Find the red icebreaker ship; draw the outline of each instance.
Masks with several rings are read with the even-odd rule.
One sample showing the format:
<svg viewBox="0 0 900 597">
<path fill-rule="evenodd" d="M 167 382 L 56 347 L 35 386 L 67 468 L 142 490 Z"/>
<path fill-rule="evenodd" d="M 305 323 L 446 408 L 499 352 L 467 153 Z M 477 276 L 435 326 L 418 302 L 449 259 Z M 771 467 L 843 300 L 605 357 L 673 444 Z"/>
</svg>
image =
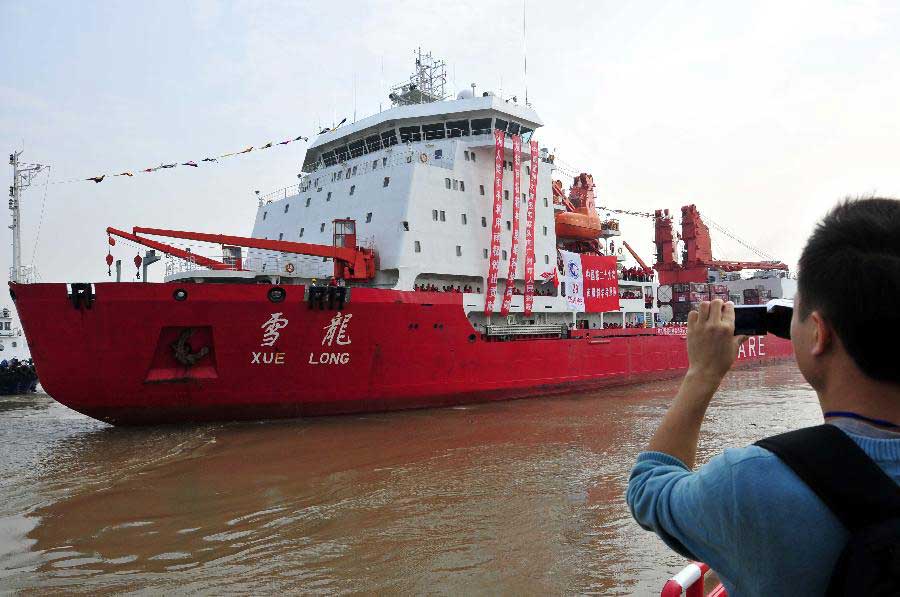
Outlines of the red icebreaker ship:
<svg viewBox="0 0 900 597">
<path fill-rule="evenodd" d="M 392 91 L 393 108 L 346 126 L 324 131 L 308 148 L 299 184 L 261 198 L 251 237 L 144 228 L 106 232 L 167 256 L 163 283 L 134 282 L 10 284 L 43 388 L 56 400 L 91 417 L 121 425 L 290 417 L 427 407 L 554 394 L 680 375 L 687 367 L 684 316 L 694 300 L 728 296 L 728 279 L 712 285 L 704 278 L 678 302 L 672 287 L 659 285 L 658 274 L 641 262 L 633 266 L 616 242 L 620 225 L 595 210 L 594 182 L 588 174 L 577 175 L 567 194 L 554 178 L 554 158 L 532 138 L 542 123 L 533 109 L 490 93 L 476 98 L 469 89 L 448 100 L 433 73 L 439 62 Z M 752 338 L 742 347 L 739 362 L 750 363 L 791 356 L 791 342 L 769 336 Z M 658 271 L 680 283 L 671 255 L 674 249 L 657 228 Z M 692 278 L 721 266 L 702 252 L 688 265 Z M 191 251 L 172 245 L 171 238 L 198 244 Z"/>
</svg>

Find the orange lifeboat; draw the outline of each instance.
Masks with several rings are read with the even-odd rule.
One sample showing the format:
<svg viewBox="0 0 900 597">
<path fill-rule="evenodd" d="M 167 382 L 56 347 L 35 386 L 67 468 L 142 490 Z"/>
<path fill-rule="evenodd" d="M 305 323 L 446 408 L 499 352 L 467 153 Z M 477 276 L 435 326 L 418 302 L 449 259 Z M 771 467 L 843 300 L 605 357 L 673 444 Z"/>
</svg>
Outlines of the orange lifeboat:
<svg viewBox="0 0 900 597">
<path fill-rule="evenodd" d="M 601 236 L 602 222 L 595 209 L 594 183 L 591 175 L 583 173 L 575 178 L 568 199 L 564 194 L 561 181 L 553 181 L 554 203 L 561 203 L 566 206 L 567 211 L 557 213 L 555 217 L 555 227 L 557 238 L 561 239 L 584 240 L 596 240 Z"/>
</svg>

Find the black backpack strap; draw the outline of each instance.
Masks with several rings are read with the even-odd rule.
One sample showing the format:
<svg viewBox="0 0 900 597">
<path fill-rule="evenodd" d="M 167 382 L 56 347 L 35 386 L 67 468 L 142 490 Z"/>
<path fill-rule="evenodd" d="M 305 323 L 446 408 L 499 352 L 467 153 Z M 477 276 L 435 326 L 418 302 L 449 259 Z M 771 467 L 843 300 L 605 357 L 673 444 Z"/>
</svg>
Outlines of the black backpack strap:
<svg viewBox="0 0 900 597">
<path fill-rule="evenodd" d="M 754 443 L 773 453 L 796 473 L 804 482 L 829 508 L 850 532 L 880 521 L 900 516 L 900 487 L 845 433 L 833 425 L 825 424 L 801 429 L 763 439 Z"/>
</svg>

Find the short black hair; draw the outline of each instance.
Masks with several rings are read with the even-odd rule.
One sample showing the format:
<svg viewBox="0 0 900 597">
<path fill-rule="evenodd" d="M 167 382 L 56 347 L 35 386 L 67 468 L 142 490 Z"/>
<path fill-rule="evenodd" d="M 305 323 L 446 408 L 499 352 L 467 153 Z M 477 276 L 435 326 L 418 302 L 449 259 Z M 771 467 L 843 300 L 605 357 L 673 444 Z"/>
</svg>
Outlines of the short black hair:
<svg viewBox="0 0 900 597">
<path fill-rule="evenodd" d="M 900 367 L 895 350 L 885 349 L 885 340 L 900 331 L 900 201 L 888 198 L 867 197 L 844 200 L 831 210 L 817 226 L 808 241 L 800 257 L 798 287 L 801 298 L 801 317 L 805 319 L 812 310 L 818 310 L 833 327 L 849 355 L 866 376 L 881 381 L 900 384 Z"/>
</svg>

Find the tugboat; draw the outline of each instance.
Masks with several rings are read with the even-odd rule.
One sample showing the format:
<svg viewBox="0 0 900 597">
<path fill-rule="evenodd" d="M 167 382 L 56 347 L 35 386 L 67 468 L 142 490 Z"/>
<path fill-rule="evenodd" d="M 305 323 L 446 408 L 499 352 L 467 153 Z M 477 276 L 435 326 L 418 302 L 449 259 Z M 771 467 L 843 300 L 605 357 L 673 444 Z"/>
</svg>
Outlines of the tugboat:
<svg viewBox="0 0 900 597">
<path fill-rule="evenodd" d="M 621 234 L 618 222 L 594 210 L 594 181 L 588 173 L 579 174 L 571 186 L 556 181 L 555 158 L 534 139 L 543 122 L 531 105 L 473 88 L 447 97 L 445 63 L 419 52 L 413 77 L 391 90 L 392 108 L 350 124 L 323 130 L 307 150 L 299 183 L 261 197 L 250 236 L 153 228 L 107 229 L 111 243 L 116 236 L 168 255 L 163 283 L 10 283 L 46 393 L 63 404 L 97 419 L 121 425 L 307 416 L 441 406 L 555 394 L 679 375 L 688 367 L 684 326 L 659 318 L 658 276 L 650 267 L 626 267 L 626 257 L 613 239 Z M 791 355 L 789 341 L 759 336 L 739 361 L 762 362 Z M 166 242 L 166 238 L 197 243 L 190 251 Z"/>
</svg>

